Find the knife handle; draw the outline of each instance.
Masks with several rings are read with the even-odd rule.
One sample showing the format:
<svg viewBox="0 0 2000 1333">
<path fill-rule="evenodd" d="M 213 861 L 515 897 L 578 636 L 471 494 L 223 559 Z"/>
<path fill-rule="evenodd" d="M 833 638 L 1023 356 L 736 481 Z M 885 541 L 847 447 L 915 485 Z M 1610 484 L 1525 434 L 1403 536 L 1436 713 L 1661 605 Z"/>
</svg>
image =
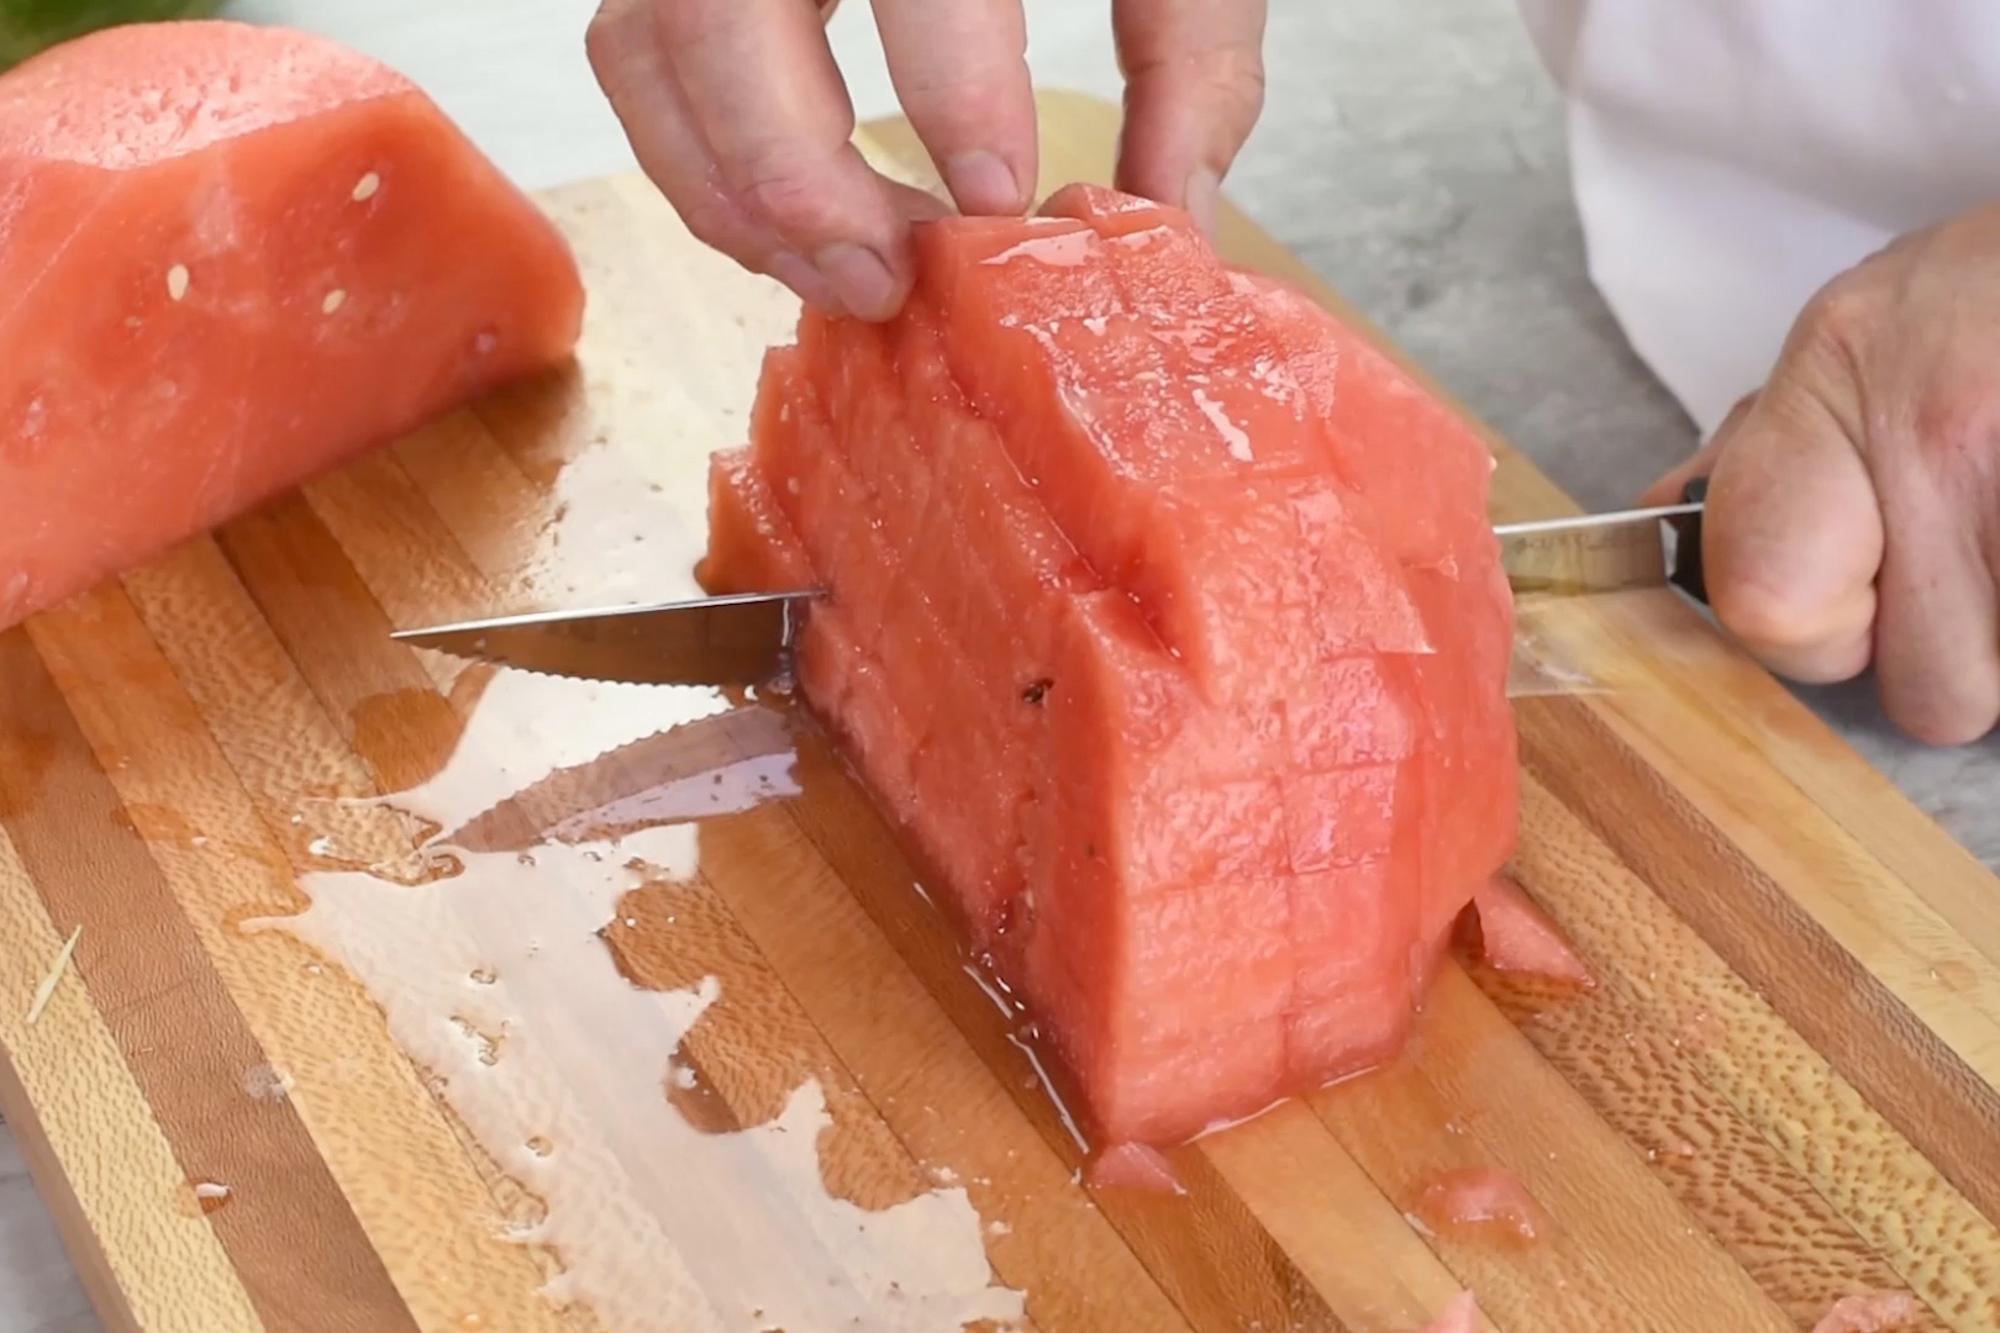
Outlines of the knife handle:
<svg viewBox="0 0 2000 1333">
<path fill-rule="evenodd" d="M 1669 581 L 1705 606 L 1709 602 L 1702 562 L 1702 512 L 1670 519 L 1676 535 L 1674 564 Z M 1709 485 L 1708 477 L 1702 476 L 1690 480 L 1683 489 L 1681 500 L 1691 503 L 1705 503 Z"/>
</svg>

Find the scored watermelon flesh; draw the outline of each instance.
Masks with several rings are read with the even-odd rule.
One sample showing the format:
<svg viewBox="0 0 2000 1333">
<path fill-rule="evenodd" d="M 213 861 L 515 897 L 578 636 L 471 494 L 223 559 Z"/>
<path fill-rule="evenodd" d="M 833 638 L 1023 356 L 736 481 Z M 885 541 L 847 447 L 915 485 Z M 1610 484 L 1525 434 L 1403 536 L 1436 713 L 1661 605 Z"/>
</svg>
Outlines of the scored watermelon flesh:
<svg viewBox="0 0 2000 1333">
<path fill-rule="evenodd" d="M 718 454 L 711 482 L 716 528 L 703 579 L 717 593 L 815 582 L 831 593 L 808 617 L 798 663 L 804 692 L 945 887 L 971 943 L 1021 995 L 1103 1142 L 1167 1143 L 1392 1056 L 1404 1040 L 1452 921 L 1512 850 L 1516 797 L 1513 728 L 1504 693 L 1512 610 L 1485 512 L 1489 457 L 1476 435 L 1352 332 L 1290 290 L 1227 270 L 1180 213 L 1096 187 L 1069 187 L 1032 219 L 951 219 L 918 228 L 919 285 L 905 313 L 885 327 L 805 312 L 797 344 L 768 354 L 747 449 Z"/>
</svg>

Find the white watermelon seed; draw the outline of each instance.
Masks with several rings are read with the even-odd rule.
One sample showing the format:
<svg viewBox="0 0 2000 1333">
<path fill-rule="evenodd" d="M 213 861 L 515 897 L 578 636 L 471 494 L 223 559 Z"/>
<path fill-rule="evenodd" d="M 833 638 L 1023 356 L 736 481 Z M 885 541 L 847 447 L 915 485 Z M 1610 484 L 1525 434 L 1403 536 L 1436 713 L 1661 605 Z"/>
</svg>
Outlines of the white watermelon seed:
<svg viewBox="0 0 2000 1333">
<path fill-rule="evenodd" d="M 190 272 L 184 265 L 175 264 L 167 271 L 166 282 L 169 298 L 176 302 L 183 300 L 188 291 L 190 283 Z"/>
<path fill-rule="evenodd" d="M 337 288 L 328 292 L 323 299 L 321 308 L 323 313 L 330 315 L 336 312 L 345 302 L 347 295 L 344 289 Z"/>
<path fill-rule="evenodd" d="M 371 171 L 362 176 L 355 185 L 351 193 L 352 199 L 357 202 L 366 201 L 377 193 L 381 184 L 379 175 L 375 172 Z"/>
</svg>

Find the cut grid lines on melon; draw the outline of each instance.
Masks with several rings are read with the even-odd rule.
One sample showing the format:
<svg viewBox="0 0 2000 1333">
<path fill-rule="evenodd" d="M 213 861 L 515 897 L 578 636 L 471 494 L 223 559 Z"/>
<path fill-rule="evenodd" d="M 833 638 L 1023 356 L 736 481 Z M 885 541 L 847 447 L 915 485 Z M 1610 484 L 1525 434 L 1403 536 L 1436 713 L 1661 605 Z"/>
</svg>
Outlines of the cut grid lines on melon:
<svg viewBox="0 0 2000 1333">
<path fill-rule="evenodd" d="M 1402 386 L 1374 393 L 1375 415 L 1322 411 L 1349 335 L 1284 287 L 1228 270 L 1174 211 L 1085 187 L 1058 192 L 1037 219 L 960 219 L 919 229 L 920 281 L 910 311 L 885 330 L 807 311 L 795 346 L 768 354 L 748 453 L 716 463 L 717 510 L 755 513 L 768 494 L 790 529 L 761 528 L 772 556 L 744 550 L 743 523 L 712 545 L 703 575 L 717 592 L 766 586 L 773 566 L 802 567 L 829 592 L 800 646 L 804 692 L 927 860 L 940 866 L 972 945 L 1020 989 L 1106 1138 L 1172 1140 L 1386 1056 L 1408 1031 L 1435 948 L 1474 886 L 1512 849 L 1513 737 L 1503 692 L 1511 618 L 1485 513 L 1486 453 L 1474 434 Z M 1439 464 L 1421 469 L 1383 459 L 1414 436 Z"/>
</svg>

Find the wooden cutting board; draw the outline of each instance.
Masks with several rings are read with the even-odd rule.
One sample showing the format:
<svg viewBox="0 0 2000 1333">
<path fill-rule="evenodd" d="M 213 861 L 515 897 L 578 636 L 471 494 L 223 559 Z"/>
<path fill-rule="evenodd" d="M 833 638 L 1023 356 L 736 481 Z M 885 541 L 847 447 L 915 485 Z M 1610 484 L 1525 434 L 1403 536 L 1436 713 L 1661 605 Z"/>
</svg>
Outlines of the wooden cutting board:
<svg viewBox="0 0 2000 1333">
<path fill-rule="evenodd" d="M 691 691 L 609 689 L 468 669 L 391 643 L 393 624 L 682 590 L 702 537 L 702 457 L 741 437 L 759 351 L 787 331 L 789 303 L 694 245 L 643 181 L 619 178 L 549 194 L 587 269 L 593 308 L 577 366 L 452 416 L 0 639 L 0 1099 L 110 1325 L 158 1330 L 919 1329 L 1024 1310 L 1040 1330 L 1416 1330 L 1467 1286 L 1498 1330 L 1806 1329 L 1839 1297 L 1871 1288 L 1914 1292 L 1923 1329 L 2000 1329 L 2000 884 L 1671 593 L 1569 603 L 1531 618 L 1542 647 L 1602 690 L 1518 701 L 1526 773 L 1519 873 L 1603 980 L 1581 999 L 1449 968 L 1408 1057 L 1172 1153 L 1186 1197 L 1093 1191 L 1006 1007 L 982 990 L 871 810 L 814 743 L 801 742 L 793 798 L 774 716 Z M 1491 1164 L 1519 1176 L 1546 1216 L 1532 1245 L 1412 1219 L 1424 1189 L 1449 1170 Z M 1107 174 L 1116 115 L 1094 101 L 1046 98 L 1045 184 Z M 1565 499 L 1499 441 L 1498 516 L 1568 512 Z M 480 823 L 483 849 L 427 864 L 412 847 L 565 765 L 576 765 Z M 1337 299 L 1242 217 L 1228 217 L 1229 254 Z M 922 178 L 915 139 L 897 124 L 863 132 L 871 153 Z M 30 998 L 76 927 L 75 960 L 32 1025 Z M 601 830 L 516 853 L 565 811 Z M 605 765 L 582 760 L 679 722 L 692 724 Z M 653 808 L 595 808 L 639 777 Z M 703 823 L 648 822 L 749 804 Z"/>
</svg>

